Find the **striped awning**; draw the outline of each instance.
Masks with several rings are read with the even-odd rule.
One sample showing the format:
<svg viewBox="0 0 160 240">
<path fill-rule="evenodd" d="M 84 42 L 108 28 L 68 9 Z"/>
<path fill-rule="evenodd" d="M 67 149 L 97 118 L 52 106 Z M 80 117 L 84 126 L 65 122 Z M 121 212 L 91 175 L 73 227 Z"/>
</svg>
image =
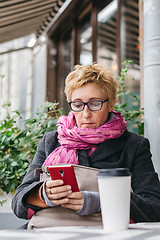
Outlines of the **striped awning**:
<svg viewBox="0 0 160 240">
<path fill-rule="evenodd" d="M 66 0 L 0 0 L 0 43 L 2 43 L 17 38 L 34 33 L 35 33 L 37 37 L 41 34 L 55 16 Z"/>
</svg>

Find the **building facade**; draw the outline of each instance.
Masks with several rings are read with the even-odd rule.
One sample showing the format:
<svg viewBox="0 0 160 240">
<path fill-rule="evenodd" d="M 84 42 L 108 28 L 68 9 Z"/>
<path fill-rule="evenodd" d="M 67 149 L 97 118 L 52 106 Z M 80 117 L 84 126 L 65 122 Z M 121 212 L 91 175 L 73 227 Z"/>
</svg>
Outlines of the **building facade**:
<svg viewBox="0 0 160 240">
<path fill-rule="evenodd" d="M 69 1 L 68 5 L 61 15 L 44 32 L 47 37 L 47 77 L 46 96 L 49 101 L 58 101 L 67 113 L 68 109 L 64 93 L 64 82 L 67 75 L 73 68 L 77 64 L 87 65 L 93 62 L 101 63 L 107 67 L 111 68 L 115 75 L 118 76 L 120 72 L 122 62 L 126 60 L 131 60 L 134 62 L 129 65 L 128 74 L 128 82 L 131 90 L 138 98 L 136 106 L 132 106 L 132 103 L 129 104 L 131 108 L 140 107 L 140 62 L 139 25 L 139 4 L 138 0 L 99 0 L 81 1 L 76 0 L 72 1 Z M 134 76 L 134 82 L 130 78 Z"/>
</svg>

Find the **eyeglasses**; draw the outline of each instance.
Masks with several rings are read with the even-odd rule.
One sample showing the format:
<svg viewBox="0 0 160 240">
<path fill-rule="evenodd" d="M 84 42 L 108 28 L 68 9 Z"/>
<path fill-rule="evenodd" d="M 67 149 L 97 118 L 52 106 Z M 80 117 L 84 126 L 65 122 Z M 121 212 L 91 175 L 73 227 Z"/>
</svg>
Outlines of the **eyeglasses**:
<svg viewBox="0 0 160 240">
<path fill-rule="evenodd" d="M 89 110 L 94 111 L 98 111 L 102 109 L 103 103 L 108 101 L 108 99 L 104 100 L 92 100 L 87 102 L 77 101 L 71 101 L 70 100 L 69 105 L 72 111 L 77 112 L 83 111 L 85 107 L 86 104 L 87 106 L 89 109 Z"/>
</svg>

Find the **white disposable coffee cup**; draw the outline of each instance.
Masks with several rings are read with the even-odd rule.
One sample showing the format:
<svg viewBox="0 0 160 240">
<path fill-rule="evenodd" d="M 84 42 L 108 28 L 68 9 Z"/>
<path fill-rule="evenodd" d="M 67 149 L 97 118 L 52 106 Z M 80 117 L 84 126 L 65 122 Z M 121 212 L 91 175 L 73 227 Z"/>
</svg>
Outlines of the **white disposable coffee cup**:
<svg viewBox="0 0 160 240">
<path fill-rule="evenodd" d="M 131 184 L 131 175 L 128 169 L 126 168 L 116 168 L 114 169 L 102 169 L 100 170 L 98 176 L 97 174 L 98 180 L 98 184 L 99 188 L 100 198 L 102 217 L 104 230 L 106 232 L 110 232 L 127 229 L 129 225 L 130 213 L 130 198 L 131 192 L 130 194 Z"/>
</svg>

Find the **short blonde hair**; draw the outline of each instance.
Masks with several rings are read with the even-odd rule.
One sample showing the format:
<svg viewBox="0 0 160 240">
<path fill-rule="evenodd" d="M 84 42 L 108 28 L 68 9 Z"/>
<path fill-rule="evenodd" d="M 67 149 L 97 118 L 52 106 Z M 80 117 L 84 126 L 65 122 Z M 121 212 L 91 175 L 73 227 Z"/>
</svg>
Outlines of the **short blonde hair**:
<svg viewBox="0 0 160 240">
<path fill-rule="evenodd" d="M 73 71 L 69 73 L 65 80 L 65 93 L 68 101 L 71 101 L 71 97 L 73 90 L 87 83 L 93 83 L 104 89 L 109 100 L 110 105 L 111 104 L 116 101 L 116 97 L 118 85 L 118 82 L 116 81 L 114 76 L 110 69 L 107 68 L 100 64 L 93 63 L 93 64 L 85 66 L 79 65 L 75 66 Z"/>
</svg>

